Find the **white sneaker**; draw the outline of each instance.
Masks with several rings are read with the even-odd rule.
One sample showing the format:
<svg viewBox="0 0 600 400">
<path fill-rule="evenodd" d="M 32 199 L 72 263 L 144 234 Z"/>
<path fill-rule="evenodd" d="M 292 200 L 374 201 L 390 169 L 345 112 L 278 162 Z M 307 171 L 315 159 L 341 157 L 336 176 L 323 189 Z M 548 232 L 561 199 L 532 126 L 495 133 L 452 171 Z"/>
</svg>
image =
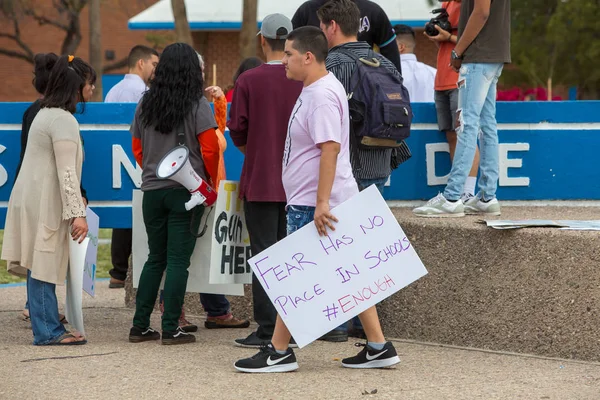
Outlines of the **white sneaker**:
<svg viewBox="0 0 600 400">
<path fill-rule="evenodd" d="M 467 201 L 464 205 L 464 209 L 466 214 L 471 215 L 477 215 L 475 214 L 486 215 L 497 216 L 501 215 L 500 206 L 498 200 L 495 198 L 487 202 L 482 202 L 479 196 L 475 196 Z"/>
<path fill-rule="evenodd" d="M 440 192 L 438 195 L 430 200 L 423 206 L 414 209 L 413 213 L 420 217 L 463 217 L 465 216 L 463 203 L 461 201 L 449 202 Z"/>
<path fill-rule="evenodd" d="M 473 194 L 469 193 L 463 193 L 460 199 L 463 204 L 466 204 L 466 202 L 475 197 Z"/>
</svg>

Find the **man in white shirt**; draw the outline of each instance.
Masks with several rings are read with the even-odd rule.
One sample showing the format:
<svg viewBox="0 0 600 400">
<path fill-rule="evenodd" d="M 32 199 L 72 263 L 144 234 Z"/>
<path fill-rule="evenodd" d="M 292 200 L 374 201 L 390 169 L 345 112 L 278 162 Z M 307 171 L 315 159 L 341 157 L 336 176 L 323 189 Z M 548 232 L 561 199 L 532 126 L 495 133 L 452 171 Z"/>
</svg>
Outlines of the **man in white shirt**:
<svg viewBox="0 0 600 400">
<path fill-rule="evenodd" d="M 154 70 L 159 60 L 158 51 L 146 46 L 139 45 L 132 48 L 129 54 L 128 61 L 129 71 L 122 80 L 109 90 L 105 99 L 105 103 L 138 103 L 147 89 L 148 84 L 154 75 Z M 109 288 L 123 288 L 126 277 L 132 250 L 132 229 L 113 229 L 111 245 L 111 255 L 113 267 L 109 272 L 110 276 Z"/>
<path fill-rule="evenodd" d="M 394 29 L 396 33 L 396 40 L 401 56 L 402 75 L 404 80 L 404 85 L 407 89 L 409 93 L 411 102 L 434 102 L 434 89 L 436 69 L 418 61 L 414 53 L 416 45 L 415 33 L 413 29 L 406 25 L 395 25 Z"/>
<path fill-rule="evenodd" d="M 128 57 L 128 63 L 129 71 L 120 82 L 113 86 L 107 94 L 105 100 L 106 103 L 138 103 L 147 89 L 149 82 L 154 74 L 154 70 L 159 60 L 159 56 L 157 51 L 147 46 L 139 45 L 132 48 Z"/>
</svg>

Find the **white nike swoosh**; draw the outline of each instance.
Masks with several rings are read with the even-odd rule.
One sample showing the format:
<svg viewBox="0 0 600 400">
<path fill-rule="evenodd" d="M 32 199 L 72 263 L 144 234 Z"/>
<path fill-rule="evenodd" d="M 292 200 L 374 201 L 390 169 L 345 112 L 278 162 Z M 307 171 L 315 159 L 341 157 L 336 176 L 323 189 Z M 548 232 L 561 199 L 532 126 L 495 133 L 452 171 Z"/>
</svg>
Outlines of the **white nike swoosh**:
<svg viewBox="0 0 600 400">
<path fill-rule="evenodd" d="M 271 357 L 270 355 L 267 360 L 267 364 L 268 366 L 272 366 L 277 364 L 291 356 L 291 354 L 289 354 L 284 357 L 280 358 L 276 360 L 272 360 Z"/>
<path fill-rule="evenodd" d="M 373 355 L 371 356 L 367 351 L 366 357 L 368 361 L 371 361 L 377 358 L 382 355 L 388 351 L 388 349 L 385 350 L 379 353 Z"/>
</svg>

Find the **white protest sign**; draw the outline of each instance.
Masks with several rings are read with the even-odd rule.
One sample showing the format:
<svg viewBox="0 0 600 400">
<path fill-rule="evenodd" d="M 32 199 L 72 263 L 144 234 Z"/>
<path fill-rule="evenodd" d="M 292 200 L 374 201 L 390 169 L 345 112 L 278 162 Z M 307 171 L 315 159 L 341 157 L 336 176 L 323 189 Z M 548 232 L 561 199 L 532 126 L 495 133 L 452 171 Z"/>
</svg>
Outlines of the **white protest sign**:
<svg viewBox="0 0 600 400">
<path fill-rule="evenodd" d="M 66 318 L 74 328 L 85 335 L 83 318 L 82 301 L 82 293 L 84 291 L 94 298 L 95 288 L 95 279 L 99 225 L 99 217 L 88 206 L 86 209 L 86 218 L 88 225 L 88 233 L 86 238 L 80 243 L 69 239 L 69 265 L 67 275 L 66 287 L 65 312 Z"/>
<path fill-rule="evenodd" d="M 83 320 L 82 301 L 83 277 L 84 273 L 84 267 L 87 249 L 90 241 L 89 237 L 86 237 L 81 244 L 69 238 L 69 265 L 67 275 L 66 290 L 65 313 L 66 318 L 73 327 L 84 335 L 85 333 Z"/>
<path fill-rule="evenodd" d="M 95 283 L 98 247 L 99 223 L 99 217 L 88 206 L 87 210 L 88 235 L 86 236 L 90 239 L 87 248 L 84 265 L 83 274 L 83 290 L 91 296 L 95 297 Z"/>
<path fill-rule="evenodd" d="M 214 224 L 211 232 L 212 238 L 212 244 L 210 274 L 210 284 L 252 284 L 252 273 L 246 261 L 251 257 L 250 243 L 244 215 L 243 202 L 239 197 L 239 181 L 221 181 L 214 211 Z"/>
<path fill-rule="evenodd" d="M 427 274 L 426 270 L 407 237 L 376 187 L 372 186 L 332 210 L 339 222 L 335 224 L 335 230 L 326 237 L 319 237 L 313 222 L 252 258 L 249 263 L 269 297 L 299 346 L 303 347 L 343 323 Z"/>
<path fill-rule="evenodd" d="M 214 211 L 209 213 L 210 209 L 206 209 L 201 220 L 201 230 L 205 220 L 208 227 L 206 233 L 201 237 L 197 239 L 195 248 L 191 258 L 191 264 L 189 268 L 189 274 L 186 291 L 193 293 L 204 293 L 234 295 L 244 296 L 244 290 L 243 285 L 239 284 L 209 284 L 210 260 L 212 243 L 211 238 L 210 229 L 214 224 Z M 133 271 L 133 284 L 134 288 L 138 288 L 140 277 L 149 252 L 147 236 L 143 218 L 142 209 L 143 193 L 139 190 L 134 190 L 132 201 L 133 225 L 132 261 Z M 161 289 L 164 284 L 164 277 L 161 283 Z M 206 221 L 207 212 L 209 217 Z"/>
</svg>

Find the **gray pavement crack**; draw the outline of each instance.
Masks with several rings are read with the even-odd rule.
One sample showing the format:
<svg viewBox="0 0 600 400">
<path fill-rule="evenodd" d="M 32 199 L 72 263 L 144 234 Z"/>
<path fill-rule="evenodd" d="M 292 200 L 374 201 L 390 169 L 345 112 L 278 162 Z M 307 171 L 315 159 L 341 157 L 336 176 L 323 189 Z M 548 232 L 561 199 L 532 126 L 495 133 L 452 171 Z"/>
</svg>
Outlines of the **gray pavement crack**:
<svg viewBox="0 0 600 400">
<path fill-rule="evenodd" d="M 77 356 L 63 356 L 53 357 L 37 358 L 33 359 L 21 360 L 21 362 L 33 362 L 49 360 L 75 359 L 78 358 L 97 357 L 115 354 L 119 353 L 117 352 L 108 352 L 110 353 L 105 353 L 93 354 Z"/>
</svg>

